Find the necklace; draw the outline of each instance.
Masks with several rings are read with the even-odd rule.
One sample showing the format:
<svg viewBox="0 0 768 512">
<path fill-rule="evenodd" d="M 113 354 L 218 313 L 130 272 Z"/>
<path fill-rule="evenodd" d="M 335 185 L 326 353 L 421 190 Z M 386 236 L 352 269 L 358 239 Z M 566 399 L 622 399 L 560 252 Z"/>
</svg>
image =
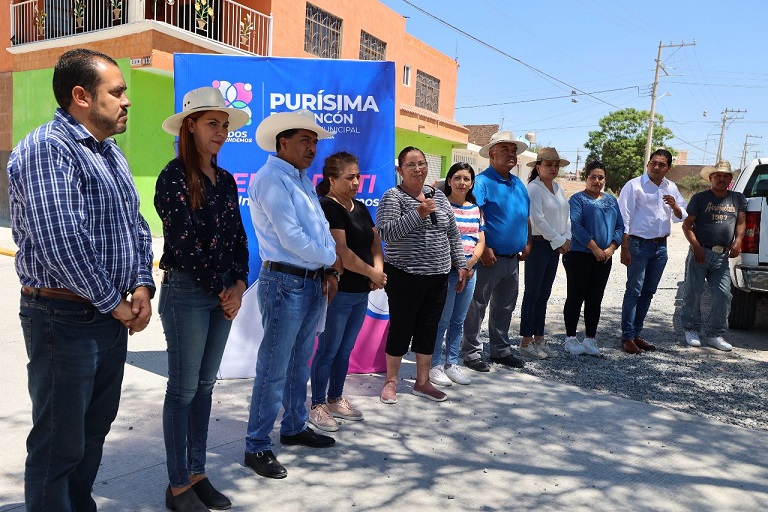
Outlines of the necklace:
<svg viewBox="0 0 768 512">
<path fill-rule="evenodd" d="M 350 206 L 347 206 L 343 203 L 336 197 L 329 192 L 327 195 L 329 197 L 348 211 L 353 211 L 355 206 L 354 201 L 350 200 Z"/>
</svg>

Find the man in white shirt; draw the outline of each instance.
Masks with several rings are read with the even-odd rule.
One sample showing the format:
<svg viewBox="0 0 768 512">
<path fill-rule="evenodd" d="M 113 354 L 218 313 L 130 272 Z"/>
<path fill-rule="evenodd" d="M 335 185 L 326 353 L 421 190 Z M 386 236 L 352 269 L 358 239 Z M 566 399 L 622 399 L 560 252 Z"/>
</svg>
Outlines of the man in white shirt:
<svg viewBox="0 0 768 512">
<path fill-rule="evenodd" d="M 663 148 L 652 153 L 646 173 L 627 182 L 621 191 L 618 202 L 625 226 L 621 249 L 621 263 L 627 266 L 627 281 L 622 308 L 622 349 L 628 353 L 637 354 L 642 350 L 653 351 L 656 347 L 641 337 L 643 323 L 667 262 L 667 238 L 671 231 L 670 220 L 681 223 L 687 216 L 685 209 L 686 203 L 675 184 L 665 177 L 671 168 L 672 154 Z"/>
</svg>

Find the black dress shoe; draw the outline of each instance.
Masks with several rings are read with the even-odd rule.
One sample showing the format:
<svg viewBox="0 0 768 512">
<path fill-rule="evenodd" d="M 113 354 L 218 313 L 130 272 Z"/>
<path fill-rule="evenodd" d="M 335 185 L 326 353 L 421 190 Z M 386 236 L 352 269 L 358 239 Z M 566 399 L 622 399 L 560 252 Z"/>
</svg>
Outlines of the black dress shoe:
<svg viewBox="0 0 768 512">
<path fill-rule="evenodd" d="M 182 512 L 206 512 L 209 510 L 201 501 L 196 494 L 191 488 L 176 496 L 173 495 L 169 486 L 166 491 L 165 500 L 166 508 L 173 511 Z"/>
<path fill-rule="evenodd" d="M 505 366 L 513 367 L 518 368 L 523 368 L 525 363 L 520 359 L 511 354 L 501 357 L 490 357 L 490 361 L 494 363 L 501 364 Z"/>
<path fill-rule="evenodd" d="M 287 445 L 302 445 L 314 448 L 320 448 L 329 447 L 335 444 L 335 439 L 332 437 L 318 434 L 308 427 L 301 432 L 292 436 L 280 435 L 280 443 Z"/>
<path fill-rule="evenodd" d="M 490 372 L 490 366 L 484 362 L 481 358 L 477 358 L 479 359 L 464 360 L 464 365 L 472 370 L 479 372 Z"/>
<path fill-rule="evenodd" d="M 210 509 L 215 510 L 227 510 L 231 508 L 231 501 L 223 494 L 213 487 L 208 478 L 205 478 L 192 485 L 192 489 L 204 505 Z"/>
<path fill-rule="evenodd" d="M 281 479 L 287 477 L 287 470 L 279 463 L 271 450 L 266 450 L 257 453 L 245 452 L 244 464 L 253 470 L 258 474 L 265 477 L 277 479 Z"/>
</svg>

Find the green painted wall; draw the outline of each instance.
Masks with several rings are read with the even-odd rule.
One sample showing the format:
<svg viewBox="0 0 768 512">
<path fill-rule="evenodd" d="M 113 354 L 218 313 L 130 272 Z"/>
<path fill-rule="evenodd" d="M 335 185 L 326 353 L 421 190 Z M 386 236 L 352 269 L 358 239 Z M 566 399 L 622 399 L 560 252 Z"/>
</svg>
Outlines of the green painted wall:
<svg viewBox="0 0 768 512">
<path fill-rule="evenodd" d="M 450 165 L 452 154 L 452 150 L 457 144 L 448 140 L 424 134 L 403 129 L 397 128 L 395 140 L 396 150 L 395 159 L 402 148 L 409 146 L 414 146 L 426 153 L 428 153 L 442 156 L 442 166 L 440 174 L 441 178 L 445 176 Z"/>
<path fill-rule="evenodd" d="M 117 144 L 125 154 L 132 172 L 140 197 L 142 214 L 148 222 L 154 236 L 162 236 L 162 227 L 153 205 L 154 188 L 157 175 L 175 154 L 174 138 L 163 131 L 161 125 L 164 119 L 174 113 L 173 77 L 171 73 L 139 68 L 131 69 L 129 59 L 120 59 L 118 63 L 128 86 L 127 94 L 131 102 L 126 132 L 115 137 Z M 12 136 L 14 145 L 35 128 L 51 120 L 57 106 L 52 90 L 53 68 L 40 70 L 13 73 L 13 119 Z"/>
</svg>

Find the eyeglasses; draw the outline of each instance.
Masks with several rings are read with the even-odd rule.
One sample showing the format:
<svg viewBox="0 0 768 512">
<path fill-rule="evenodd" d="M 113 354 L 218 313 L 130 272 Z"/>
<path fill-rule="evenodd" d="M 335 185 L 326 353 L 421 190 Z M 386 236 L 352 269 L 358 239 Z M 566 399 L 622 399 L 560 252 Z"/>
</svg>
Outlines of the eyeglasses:
<svg viewBox="0 0 768 512">
<path fill-rule="evenodd" d="M 603 181 L 605 180 L 605 176 L 599 175 L 591 175 L 586 179 L 589 179 L 599 181 Z"/>
<path fill-rule="evenodd" d="M 409 171 L 414 172 L 417 168 L 420 170 L 427 169 L 428 165 L 429 164 L 425 161 L 415 163 L 413 162 L 403 165 L 403 167 Z"/>
</svg>

